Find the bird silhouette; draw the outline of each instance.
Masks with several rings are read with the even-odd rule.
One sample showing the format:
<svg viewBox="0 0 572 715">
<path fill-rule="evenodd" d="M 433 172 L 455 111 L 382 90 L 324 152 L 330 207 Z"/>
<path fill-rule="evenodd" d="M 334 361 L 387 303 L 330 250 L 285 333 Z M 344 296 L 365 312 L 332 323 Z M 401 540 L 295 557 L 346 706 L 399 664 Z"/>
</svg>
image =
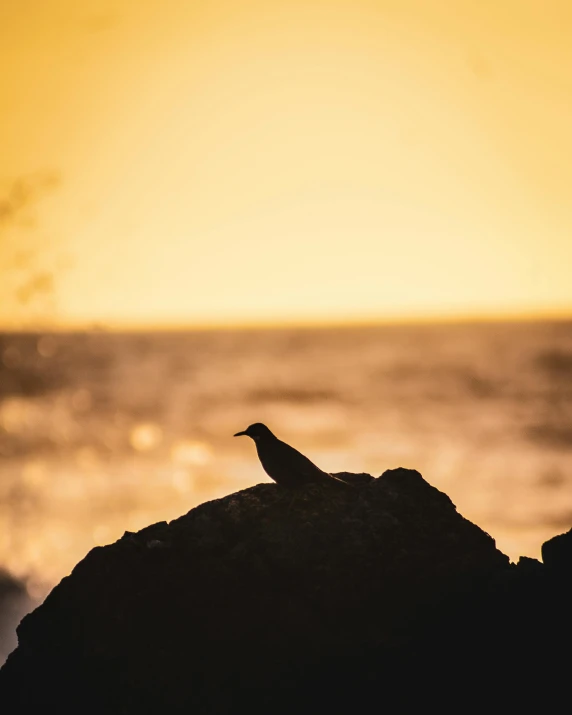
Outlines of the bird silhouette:
<svg viewBox="0 0 572 715">
<path fill-rule="evenodd" d="M 252 438 L 255 444 L 260 461 L 265 472 L 280 486 L 288 488 L 297 488 L 309 484 L 335 484 L 339 486 L 352 487 L 348 483 L 320 469 L 304 455 L 294 448 L 277 438 L 266 425 L 258 422 L 249 426 L 246 430 L 237 433 L 233 436 L 248 436 Z"/>
</svg>

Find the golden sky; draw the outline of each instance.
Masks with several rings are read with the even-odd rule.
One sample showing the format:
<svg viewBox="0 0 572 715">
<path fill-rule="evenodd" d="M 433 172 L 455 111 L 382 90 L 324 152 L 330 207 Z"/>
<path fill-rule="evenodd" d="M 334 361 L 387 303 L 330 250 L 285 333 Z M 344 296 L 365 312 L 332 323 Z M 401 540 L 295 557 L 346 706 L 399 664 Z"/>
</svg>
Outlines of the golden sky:
<svg viewBox="0 0 572 715">
<path fill-rule="evenodd" d="M 60 324 L 176 324 L 371 319 L 478 314 L 572 313 L 572 4 L 567 0 L 106 0 L 20 0 L 0 4 L 0 185 L 7 188 L 16 179 L 55 173 L 60 181 L 21 216 L 0 223 L 0 263 L 3 274 L 0 325 L 19 324 L 40 313 L 21 297 L 25 272 L 55 271 L 46 317 Z"/>
</svg>

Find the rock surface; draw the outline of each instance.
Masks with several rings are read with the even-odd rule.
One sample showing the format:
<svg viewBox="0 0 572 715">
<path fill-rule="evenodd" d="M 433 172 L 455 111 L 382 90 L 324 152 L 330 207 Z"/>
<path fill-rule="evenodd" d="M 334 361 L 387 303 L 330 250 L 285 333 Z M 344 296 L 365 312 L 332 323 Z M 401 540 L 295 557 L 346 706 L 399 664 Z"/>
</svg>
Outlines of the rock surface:
<svg viewBox="0 0 572 715">
<path fill-rule="evenodd" d="M 271 484 L 262 484 L 201 506 L 169 524 L 159 523 L 124 537 L 113 545 L 93 549 L 18 628 L 19 645 L 0 673 L 0 699 L 21 714 L 45 708 L 61 714 L 230 713 L 412 712 L 433 706 L 444 712 L 496 711 L 560 699 L 558 667 L 563 664 L 558 649 L 571 635 L 566 580 L 547 576 L 548 568 L 530 558 L 511 565 L 490 536 L 458 514 L 450 499 L 412 470 L 396 469 L 379 476 L 343 474 L 356 488 L 343 490 L 313 485 L 293 493 Z M 564 573 L 570 564 L 561 547 L 551 573 Z"/>
<path fill-rule="evenodd" d="M 542 548 L 542 556 L 544 564 L 554 572 L 566 577 L 572 576 L 572 528 L 564 534 L 556 536 L 545 543 Z"/>
<path fill-rule="evenodd" d="M 34 605 L 27 592 L 25 583 L 19 580 L 4 570 L 0 569 L 0 665 L 4 663 L 7 656 L 17 646 L 15 627 L 22 618 Z"/>
</svg>

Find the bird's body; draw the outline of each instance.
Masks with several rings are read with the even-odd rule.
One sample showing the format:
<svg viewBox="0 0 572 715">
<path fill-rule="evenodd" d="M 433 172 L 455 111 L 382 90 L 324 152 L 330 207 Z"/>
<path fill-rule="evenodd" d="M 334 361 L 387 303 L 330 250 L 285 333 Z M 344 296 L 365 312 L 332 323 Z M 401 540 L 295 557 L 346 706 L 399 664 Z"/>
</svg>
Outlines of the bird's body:
<svg viewBox="0 0 572 715">
<path fill-rule="evenodd" d="M 261 423 L 255 423 L 242 432 L 237 433 L 233 436 L 247 435 L 251 437 L 255 443 L 258 455 L 262 466 L 265 471 L 278 485 L 288 488 L 297 488 L 309 484 L 328 483 L 349 486 L 347 483 L 328 473 L 323 471 L 304 455 L 294 448 L 277 438 L 270 429 Z"/>
</svg>

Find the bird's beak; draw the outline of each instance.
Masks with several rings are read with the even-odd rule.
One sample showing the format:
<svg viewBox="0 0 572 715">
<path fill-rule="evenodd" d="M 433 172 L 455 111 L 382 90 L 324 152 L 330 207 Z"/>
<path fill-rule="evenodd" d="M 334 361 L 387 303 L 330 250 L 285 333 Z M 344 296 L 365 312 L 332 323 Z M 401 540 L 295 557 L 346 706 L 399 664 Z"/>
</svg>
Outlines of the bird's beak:
<svg viewBox="0 0 572 715">
<path fill-rule="evenodd" d="M 235 434 L 232 436 L 248 436 L 246 431 L 242 431 Z"/>
</svg>

